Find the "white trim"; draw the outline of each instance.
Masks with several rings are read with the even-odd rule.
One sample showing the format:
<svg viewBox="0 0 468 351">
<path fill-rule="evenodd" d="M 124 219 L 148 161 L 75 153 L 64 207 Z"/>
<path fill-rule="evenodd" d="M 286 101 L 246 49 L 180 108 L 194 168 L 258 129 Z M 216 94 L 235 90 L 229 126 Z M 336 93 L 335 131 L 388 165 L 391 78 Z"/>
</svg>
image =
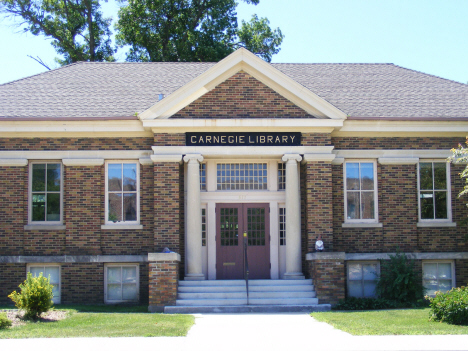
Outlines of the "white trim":
<svg viewBox="0 0 468 351">
<path fill-rule="evenodd" d="M 341 165 L 343 164 L 345 159 L 341 157 L 336 157 L 331 161 L 332 165 Z"/>
<path fill-rule="evenodd" d="M 450 164 L 446 160 L 434 159 L 420 159 L 417 168 L 417 187 L 418 209 L 418 220 L 417 227 L 444 227 L 457 226 L 452 224 L 452 217 L 451 194 L 451 185 L 450 168 Z M 441 219 L 422 219 L 421 216 L 420 179 L 420 163 L 444 163 L 446 166 L 446 204 L 447 218 Z M 424 225 L 427 223 L 429 225 Z"/>
<path fill-rule="evenodd" d="M 380 157 L 382 158 L 378 158 L 378 163 L 384 165 L 414 165 L 418 163 L 419 162 L 419 158 L 415 157 L 406 157 L 408 158 L 400 157 Z"/>
<path fill-rule="evenodd" d="M 108 263 L 104 264 L 104 302 L 107 304 L 111 304 L 127 302 L 138 302 L 140 299 L 140 283 L 139 268 L 139 264 L 137 263 Z M 132 300 L 108 300 L 107 295 L 108 286 L 107 281 L 108 270 L 106 270 L 110 267 L 120 267 L 121 269 L 124 267 L 136 267 L 136 279 L 137 295 L 136 299 Z"/>
<path fill-rule="evenodd" d="M 35 161 L 29 163 L 28 174 L 28 225 L 35 226 L 51 226 L 49 227 L 58 226 L 62 226 L 63 224 L 64 205 L 63 201 L 64 193 L 64 165 L 59 161 L 46 160 L 48 161 Z M 34 164 L 60 164 L 60 217 L 59 221 L 46 221 L 48 220 L 40 221 L 33 221 L 32 218 L 32 169 Z M 44 189 L 44 193 L 47 195 L 48 191 L 47 193 Z M 45 209 L 45 215 L 47 210 L 47 206 Z M 45 182 L 48 182 L 46 177 Z M 47 172 L 45 176 L 47 177 Z M 45 218 L 48 216 L 46 214 Z"/>
<path fill-rule="evenodd" d="M 422 260 L 421 271 L 422 269 L 422 276 L 423 286 L 425 281 L 424 276 L 424 266 L 425 264 L 438 263 L 436 264 L 443 263 L 449 263 L 451 266 L 451 272 L 452 278 L 451 276 L 452 284 L 452 288 L 457 286 L 456 285 L 456 281 L 455 262 L 452 260 Z M 436 279 L 439 283 L 439 277 L 436 277 Z M 433 295 L 428 295 L 431 296 L 435 296 Z"/>
<path fill-rule="evenodd" d="M 239 71 L 244 71 L 283 96 L 310 114 L 319 118 L 346 119 L 346 114 L 306 88 L 244 48 L 237 50 L 219 62 L 208 70 L 157 103 L 139 115 L 140 119 L 145 120 L 159 118 L 168 118 Z"/>
<path fill-rule="evenodd" d="M 31 230 L 29 231 L 38 230 L 43 230 L 54 231 L 65 230 L 66 228 L 66 226 L 64 225 L 50 224 L 33 224 L 29 225 L 25 225 L 24 227 L 24 230 Z"/>
<path fill-rule="evenodd" d="M 30 272 L 31 267 L 35 267 L 44 268 L 43 275 L 45 278 L 45 267 L 58 267 L 59 272 L 58 273 L 59 280 L 58 283 L 59 296 L 57 297 L 54 296 L 52 300 L 54 304 L 60 304 L 61 302 L 61 265 L 57 263 L 31 263 L 27 264 L 27 272 Z"/>
<path fill-rule="evenodd" d="M 180 254 L 173 252 L 169 253 L 148 253 L 148 262 L 170 261 L 175 261 L 180 262 L 181 258 Z"/>
<path fill-rule="evenodd" d="M 343 164 L 343 182 L 344 204 L 344 224 L 357 224 L 357 227 L 362 227 L 363 224 L 371 223 L 377 225 L 379 228 L 378 211 L 378 193 L 377 170 L 377 164 L 376 160 L 357 159 L 355 160 L 346 160 Z M 361 163 L 373 163 L 374 183 L 374 190 L 373 188 L 374 196 L 374 219 L 349 219 L 347 215 L 348 214 L 347 203 L 347 180 L 346 167 L 347 163 L 359 163 L 359 172 L 361 169 Z M 362 215 L 361 207 L 360 209 L 359 214 Z M 363 190 L 359 190 L 360 195 L 361 194 Z M 360 196 L 360 206 L 362 204 Z M 359 182 L 362 180 L 359 176 Z"/>
<path fill-rule="evenodd" d="M 101 229 L 104 230 L 139 230 L 143 229 L 143 225 L 139 224 L 108 224 L 104 225 L 101 225 Z"/>
<path fill-rule="evenodd" d="M 249 159 L 258 159 L 259 157 L 263 159 L 280 159 L 286 154 L 313 154 L 317 157 L 322 154 L 324 158 L 333 158 L 332 154 L 333 146 L 254 146 L 256 147 L 248 146 L 198 146 L 152 146 L 155 155 L 151 156 L 152 160 L 157 159 L 165 160 L 164 158 L 178 157 L 187 154 L 201 154 L 205 159 L 210 158 L 238 158 Z"/>
<path fill-rule="evenodd" d="M 332 163 L 335 158 L 335 155 L 333 154 L 304 154 L 303 157 L 302 163 L 313 162 L 317 162 L 324 161 L 322 162 Z"/>
<path fill-rule="evenodd" d="M 139 163 L 144 166 L 148 166 L 148 165 L 152 166 L 153 164 L 153 159 L 152 161 L 151 157 L 140 157 L 139 159 Z"/>
<path fill-rule="evenodd" d="M 99 158 L 93 159 L 87 159 L 81 158 L 79 159 L 63 159 L 62 162 L 65 166 L 102 166 L 104 163 L 104 159 L 97 159 Z"/>
<path fill-rule="evenodd" d="M 128 229 L 127 225 L 129 228 L 142 229 L 138 227 L 134 227 L 140 225 L 140 165 L 138 160 L 114 160 L 110 161 L 106 161 L 105 164 L 105 215 L 104 221 L 105 220 L 106 229 L 112 229 L 109 227 L 115 226 L 119 229 Z M 135 221 L 123 221 L 113 222 L 108 220 L 108 199 L 109 195 L 108 188 L 108 168 L 109 164 L 136 164 L 136 204 L 137 216 Z M 123 165 L 122 167 L 122 173 L 123 171 Z"/>
<path fill-rule="evenodd" d="M 363 149 L 350 150 L 346 150 L 336 149 L 332 152 L 338 157 L 343 158 L 349 158 L 368 159 L 372 158 L 376 159 L 381 158 L 394 158 L 392 157 L 401 158 L 446 158 L 452 155 L 452 153 L 449 149 L 443 150 L 425 150 L 407 149 L 403 150 L 385 149 L 361 150 Z"/>
<path fill-rule="evenodd" d="M 417 136 L 432 137 L 443 137 L 456 136 L 465 137 L 468 133 L 468 121 L 443 120 L 443 118 L 437 121 L 428 121 L 421 117 L 421 120 L 406 120 L 403 118 L 396 120 L 375 119 L 371 120 L 353 120 L 347 119 L 341 128 L 336 128 L 332 133 L 332 137 L 401 137 Z"/>
<path fill-rule="evenodd" d="M 181 154 L 179 155 L 151 155 L 151 159 L 153 163 L 167 162 L 182 163 L 183 159 L 182 161 L 183 155 Z"/>
<path fill-rule="evenodd" d="M 20 158 L 16 159 L 0 159 L 0 167 L 14 167 L 18 166 L 20 167 L 24 167 L 28 165 L 28 160 L 25 158 Z"/>
<path fill-rule="evenodd" d="M 56 119 L 48 121 L 41 120 L 35 121 L 0 121 L 0 137 L 26 137 L 35 138 L 54 137 L 52 138 L 64 137 L 68 138 L 75 137 L 89 138 L 106 137 L 120 137 L 124 136 L 129 138 L 134 137 L 154 137 L 151 131 L 144 128 L 140 120 L 95 120 L 71 121 Z"/>
<path fill-rule="evenodd" d="M 153 153 L 149 150 L 74 150 L 72 151 L 61 150 L 57 151 L 0 151 L 0 159 L 10 160 L 18 158 L 32 160 L 50 160 L 73 159 L 103 159 L 107 160 L 112 159 L 137 159 L 143 157 L 148 157 Z"/>
</svg>

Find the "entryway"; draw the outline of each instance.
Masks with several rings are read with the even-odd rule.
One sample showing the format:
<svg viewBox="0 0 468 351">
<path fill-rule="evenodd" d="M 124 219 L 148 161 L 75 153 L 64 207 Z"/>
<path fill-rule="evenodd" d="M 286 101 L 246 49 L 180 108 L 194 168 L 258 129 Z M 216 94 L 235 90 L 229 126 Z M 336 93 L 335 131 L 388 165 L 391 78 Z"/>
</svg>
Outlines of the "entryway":
<svg viewBox="0 0 468 351">
<path fill-rule="evenodd" d="M 247 256 L 249 268 L 249 279 L 270 279 L 270 231 L 269 204 L 263 203 L 218 203 L 216 207 L 216 276 L 217 280 L 235 279 L 243 279 L 244 275 L 244 240 L 247 240 Z"/>
</svg>

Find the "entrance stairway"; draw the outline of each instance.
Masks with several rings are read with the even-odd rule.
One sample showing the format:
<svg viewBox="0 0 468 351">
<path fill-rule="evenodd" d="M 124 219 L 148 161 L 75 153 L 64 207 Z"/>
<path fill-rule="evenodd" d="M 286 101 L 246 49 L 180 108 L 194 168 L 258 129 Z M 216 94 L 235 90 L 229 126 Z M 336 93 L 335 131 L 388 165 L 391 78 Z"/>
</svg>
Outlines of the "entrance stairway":
<svg viewBox="0 0 468 351">
<path fill-rule="evenodd" d="M 312 280 L 308 279 L 300 280 L 249 280 L 249 293 L 247 298 L 246 284 L 244 280 L 215 280 L 193 281 L 179 281 L 178 298 L 175 306 L 165 306 L 164 313 L 231 313 L 254 312 L 284 312 L 325 311 L 330 310 L 330 305 L 318 303 Z"/>
</svg>

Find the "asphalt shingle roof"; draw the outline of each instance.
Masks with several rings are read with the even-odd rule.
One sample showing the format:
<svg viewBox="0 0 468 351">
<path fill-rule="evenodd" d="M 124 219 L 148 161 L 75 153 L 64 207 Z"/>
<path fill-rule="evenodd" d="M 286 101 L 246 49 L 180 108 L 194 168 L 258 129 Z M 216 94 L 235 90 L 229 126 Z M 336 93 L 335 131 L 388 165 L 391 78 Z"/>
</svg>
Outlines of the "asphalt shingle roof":
<svg viewBox="0 0 468 351">
<path fill-rule="evenodd" d="M 71 118 L 128 117 L 145 110 L 157 102 L 159 93 L 167 96 L 213 66 L 215 63 L 97 63 L 81 62 L 30 77 L 0 85 L 0 118 Z M 420 119 L 468 118 L 468 85 L 463 84 L 407 69 L 391 64 L 291 64 L 282 63 L 271 65 L 352 117 Z"/>
</svg>

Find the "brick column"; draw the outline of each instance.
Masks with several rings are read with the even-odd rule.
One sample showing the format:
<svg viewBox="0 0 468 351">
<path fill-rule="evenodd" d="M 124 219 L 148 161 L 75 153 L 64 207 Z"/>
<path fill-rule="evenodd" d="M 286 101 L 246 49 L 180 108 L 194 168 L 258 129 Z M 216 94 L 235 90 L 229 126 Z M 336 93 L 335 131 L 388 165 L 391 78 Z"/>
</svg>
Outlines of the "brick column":
<svg viewBox="0 0 468 351">
<path fill-rule="evenodd" d="M 163 312 L 165 306 L 175 305 L 177 297 L 177 292 L 179 277 L 179 263 L 181 258 L 179 254 L 175 253 L 148 253 L 149 271 L 149 312 Z"/>
<path fill-rule="evenodd" d="M 307 254 L 306 259 L 309 264 L 309 271 L 320 303 L 335 304 L 341 299 L 345 298 L 346 277 L 345 266 L 345 252 L 317 252 Z"/>
</svg>

